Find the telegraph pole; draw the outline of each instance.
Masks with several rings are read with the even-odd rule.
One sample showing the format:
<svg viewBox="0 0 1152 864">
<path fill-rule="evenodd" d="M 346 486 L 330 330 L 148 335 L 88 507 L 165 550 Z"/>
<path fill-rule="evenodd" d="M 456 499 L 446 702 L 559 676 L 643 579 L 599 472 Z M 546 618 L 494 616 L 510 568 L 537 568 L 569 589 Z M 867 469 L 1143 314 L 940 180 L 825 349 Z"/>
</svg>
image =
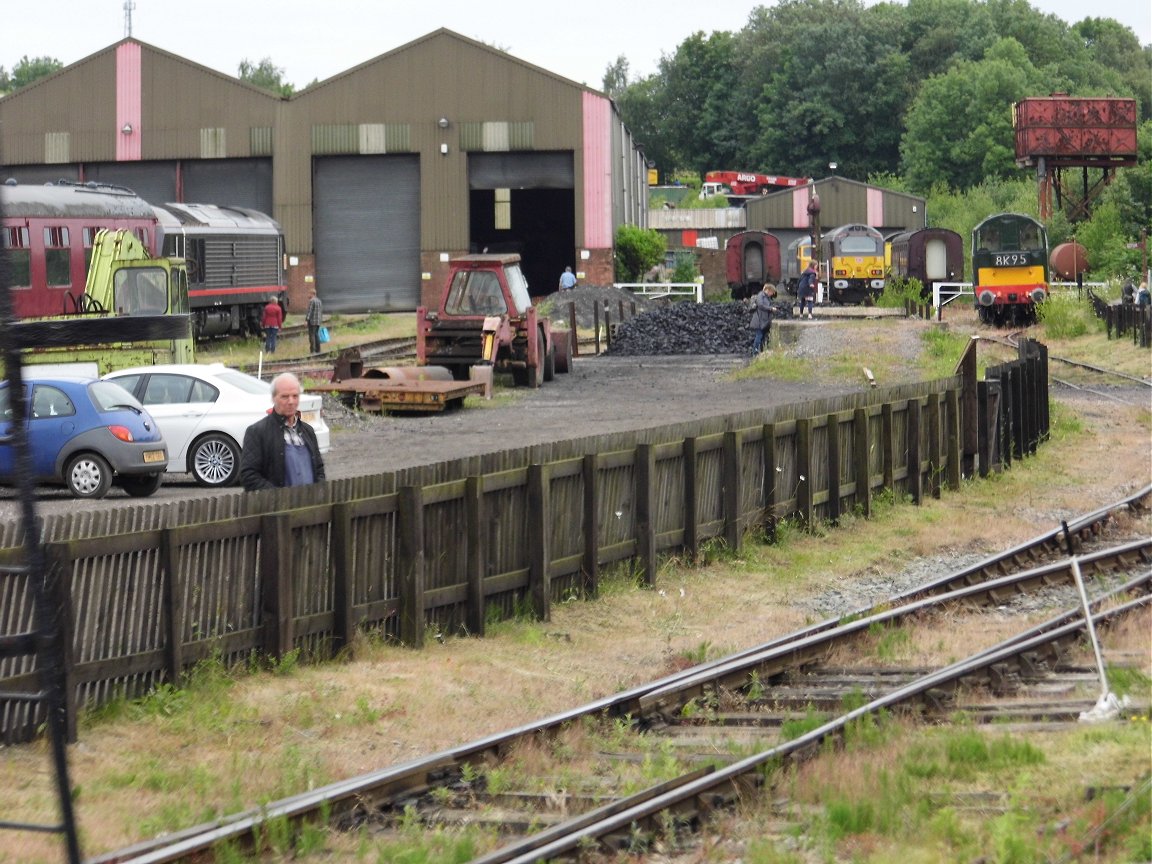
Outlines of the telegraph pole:
<svg viewBox="0 0 1152 864">
<path fill-rule="evenodd" d="M 134 0 L 125 0 L 123 7 L 125 16 L 124 25 L 124 37 L 132 37 L 132 13 L 136 6 Z"/>
</svg>

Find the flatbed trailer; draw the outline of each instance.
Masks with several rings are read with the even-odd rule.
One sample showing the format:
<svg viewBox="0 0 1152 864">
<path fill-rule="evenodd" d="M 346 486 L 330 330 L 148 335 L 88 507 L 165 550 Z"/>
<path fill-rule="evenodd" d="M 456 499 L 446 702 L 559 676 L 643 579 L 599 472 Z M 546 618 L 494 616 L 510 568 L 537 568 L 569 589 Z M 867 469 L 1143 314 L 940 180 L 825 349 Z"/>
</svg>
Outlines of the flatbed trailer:
<svg viewBox="0 0 1152 864">
<path fill-rule="evenodd" d="M 353 378 L 308 386 L 309 392 L 325 392 L 351 396 L 360 410 L 377 412 L 430 413 L 441 412 L 459 407 L 468 395 L 484 395 L 489 384 L 484 381 L 463 381 L 434 379 L 425 374 L 414 374 L 417 370 L 408 371 L 393 370 L 391 375 L 385 370 L 371 370 L 366 377 Z M 425 373 L 429 370 L 418 370 Z"/>
</svg>

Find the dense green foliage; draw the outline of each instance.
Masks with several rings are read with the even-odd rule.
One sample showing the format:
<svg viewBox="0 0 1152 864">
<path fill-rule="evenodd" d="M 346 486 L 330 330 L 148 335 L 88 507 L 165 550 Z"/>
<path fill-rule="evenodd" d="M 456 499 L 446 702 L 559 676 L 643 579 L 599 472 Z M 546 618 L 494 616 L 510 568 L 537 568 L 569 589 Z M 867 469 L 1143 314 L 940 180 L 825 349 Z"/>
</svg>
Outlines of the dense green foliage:
<svg viewBox="0 0 1152 864">
<path fill-rule="evenodd" d="M 618 282 L 631 283 L 638 282 L 643 274 L 664 259 L 666 244 L 665 238 L 656 230 L 642 228 L 632 225 L 622 225 L 617 231 L 615 239 L 616 257 L 616 278 Z"/>
<path fill-rule="evenodd" d="M 47 76 L 63 68 L 63 64 L 59 60 L 49 57 L 42 57 L 30 58 L 25 54 L 15 65 L 10 73 L 0 65 L 0 95 L 27 85 L 39 79 Z"/>
<path fill-rule="evenodd" d="M 1015 176 L 1011 109 L 1020 98 L 1064 91 L 1079 96 L 1109 95 L 1136 97 L 1142 119 L 1152 116 L 1152 46 L 1141 46 L 1132 30 L 1111 19 L 1087 18 L 1072 26 L 1019 0 L 915 0 L 866 6 L 859 0 L 785 0 L 777 5 L 756 7 L 742 30 L 693 34 L 662 59 L 656 74 L 632 82 L 626 58 L 621 57 L 605 71 L 604 87 L 616 100 L 627 123 L 665 179 L 677 171 L 740 170 L 800 176 L 824 176 L 829 161 L 837 161 L 839 174 L 863 181 L 875 173 L 903 173 L 911 192 L 924 195 L 937 183 L 961 191 L 989 179 Z"/>
<path fill-rule="evenodd" d="M 277 93 L 286 98 L 293 95 L 295 88 L 293 84 L 284 82 L 283 77 L 285 73 L 284 69 L 276 66 L 270 58 L 267 57 L 255 64 L 246 59 L 241 61 L 238 68 L 238 77 L 242 80 L 264 89 Z"/>
<path fill-rule="evenodd" d="M 1012 110 L 1019 99 L 1062 92 L 1075 96 L 1119 96 L 1136 98 L 1140 118 L 1138 166 L 1118 169 L 1110 184 L 1100 184 L 1101 170 L 1088 169 L 1088 187 L 1104 186 L 1088 220 L 1074 224 L 1061 212 L 1047 223 L 1051 245 L 1075 238 L 1087 248 L 1095 276 L 1135 275 L 1140 265 L 1140 251 L 1130 248 L 1152 220 L 1152 45 L 1142 46 L 1131 29 L 1110 18 L 1087 17 L 1073 26 L 1020 0 L 914 0 L 865 6 L 862 0 L 784 0 L 775 6 L 757 6 L 741 30 L 695 33 L 662 58 L 656 75 L 632 81 L 627 60 L 621 56 L 605 73 L 604 86 L 665 183 L 673 177 L 726 169 L 822 178 L 833 160 L 840 175 L 928 198 L 928 224 L 958 231 L 968 245 L 972 227 L 993 212 L 1039 213 L 1035 174 L 1016 165 Z"/>
</svg>

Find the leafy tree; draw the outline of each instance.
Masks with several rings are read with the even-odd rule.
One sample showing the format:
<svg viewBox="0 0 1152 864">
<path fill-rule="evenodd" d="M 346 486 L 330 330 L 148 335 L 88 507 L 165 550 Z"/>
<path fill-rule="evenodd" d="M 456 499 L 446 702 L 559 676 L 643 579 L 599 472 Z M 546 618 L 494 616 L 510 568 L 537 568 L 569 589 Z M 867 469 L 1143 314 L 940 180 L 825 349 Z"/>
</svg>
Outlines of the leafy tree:
<svg viewBox="0 0 1152 864">
<path fill-rule="evenodd" d="M 602 80 L 602 89 L 604 93 L 615 99 L 620 97 L 628 87 L 630 69 L 629 62 L 623 55 L 619 55 L 615 61 L 606 68 Z"/>
<path fill-rule="evenodd" d="M 637 82 L 630 83 L 616 99 L 622 115 L 626 120 L 636 144 L 644 153 L 649 162 L 657 167 L 665 183 L 676 167 L 676 158 L 672 155 L 671 138 L 666 132 L 666 119 L 659 90 L 660 81 L 656 75 Z"/>
<path fill-rule="evenodd" d="M 666 240 L 657 230 L 643 229 L 633 225 L 620 225 L 615 236 L 616 260 L 616 273 L 618 281 L 626 283 L 638 282 L 642 274 L 663 261 L 666 249 Z"/>
<path fill-rule="evenodd" d="M 1128 237 L 1124 233 L 1120 209 L 1114 202 L 1107 202 L 1096 207 L 1089 219 L 1080 225 L 1076 233 L 1076 240 L 1084 246 L 1093 275 L 1100 278 L 1124 278 L 1134 276 L 1140 269 L 1140 251 L 1126 248 Z"/>
<path fill-rule="evenodd" d="M 276 93 L 285 98 L 292 96 L 295 91 L 295 86 L 282 80 L 286 70 L 276 66 L 270 58 L 266 57 L 255 64 L 246 59 L 240 61 L 238 77 L 242 80 L 259 87 Z"/>
<path fill-rule="evenodd" d="M 25 55 L 13 66 L 12 73 L 8 73 L 0 66 L 0 93 L 10 92 L 25 86 L 41 78 L 46 77 L 63 68 L 61 61 L 48 56 L 32 58 Z"/>
<path fill-rule="evenodd" d="M 982 57 L 986 47 L 997 39 L 992 19 L 985 6 L 966 0 L 909 0 L 905 25 L 901 33 L 901 47 L 909 59 L 910 67 L 921 80 L 943 72 L 954 62 L 966 60 L 975 61 Z"/>
<path fill-rule="evenodd" d="M 692 169 L 701 174 L 735 164 L 739 158 L 735 130 L 738 124 L 732 108 L 736 85 L 733 38 L 729 32 L 715 32 L 706 38 L 700 31 L 681 43 L 672 57 L 663 57 L 659 64 L 662 87 L 657 102 L 668 121 L 664 130 L 677 167 Z"/>
<path fill-rule="evenodd" d="M 781 173 L 824 175 L 831 160 L 840 164 L 842 173 L 862 179 L 872 172 L 893 170 L 898 166 L 901 119 L 912 92 L 908 58 L 897 48 L 903 13 L 890 3 L 866 9 L 859 0 L 788 0 L 754 18 L 749 24 L 748 55 L 768 71 L 755 105 L 758 135 L 749 152 L 755 165 L 772 165 Z"/>
<path fill-rule="evenodd" d="M 1142 47 L 1133 31 L 1115 20 L 1089 17 L 1073 26 L 1073 33 L 1080 41 L 1093 63 L 1117 73 L 1130 93 L 1138 100 L 1140 107 L 1140 116 L 1146 119 L 1152 116 L 1152 46 Z"/>
<path fill-rule="evenodd" d="M 1042 85 L 1043 77 L 1028 60 L 1022 46 L 1013 39 L 1004 39 L 997 43 L 980 62 L 958 62 L 946 73 L 925 82 L 908 112 L 902 146 L 903 168 L 911 189 L 926 190 L 942 180 L 949 188 L 964 189 L 978 184 L 985 178 L 1013 176 L 1016 172 L 1011 108 L 1016 101 L 1037 91 Z"/>
</svg>

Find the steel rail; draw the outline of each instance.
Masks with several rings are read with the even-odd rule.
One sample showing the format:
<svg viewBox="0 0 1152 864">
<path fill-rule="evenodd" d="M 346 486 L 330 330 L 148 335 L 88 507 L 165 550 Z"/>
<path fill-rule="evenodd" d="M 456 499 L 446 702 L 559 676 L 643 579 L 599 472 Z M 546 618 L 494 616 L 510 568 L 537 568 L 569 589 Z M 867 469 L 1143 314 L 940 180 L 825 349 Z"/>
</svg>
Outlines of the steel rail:
<svg viewBox="0 0 1152 864">
<path fill-rule="evenodd" d="M 533 864 L 545 860 L 560 860 L 570 854 L 587 850 L 590 844 L 615 833 L 654 827 L 654 818 L 661 813 L 683 811 L 686 800 L 695 799 L 697 812 L 711 810 L 740 795 L 771 762 L 787 757 L 796 757 L 814 749 L 827 737 L 841 732 L 854 721 L 923 696 L 938 688 L 955 686 L 962 680 L 1028 653 L 1074 637 L 1086 626 L 1081 610 L 1074 609 L 1064 614 L 1072 619 L 1055 628 L 1034 627 L 977 654 L 917 679 L 839 717 L 791 741 L 731 764 L 628 809 L 605 815 L 590 825 L 584 818 L 579 826 L 567 831 L 565 823 L 492 853 L 472 860 L 469 864 Z M 1093 613 L 1092 622 L 1104 623 L 1152 602 L 1152 595 L 1147 594 L 1103 612 Z M 1097 604 L 1132 589 L 1126 586 L 1097 599 Z M 1134 582 L 1147 584 L 1152 578 L 1150 570 Z"/>
<path fill-rule="evenodd" d="M 270 819 L 300 819 L 323 808 L 339 818 L 401 794 L 414 794 L 433 786 L 437 777 L 464 764 L 481 762 L 486 755 L 499 755 L 517 738 L 555 731 L 580 716 L 600 714 L 612 717 L 637 716 L 677 690 L 699 692 L 709 680 L 736 680 L 744 671 L 762 662 L 779 662 L 773 651 L 783 656 L 803 650 L 819 652 L 817 637 L 835 630 L 837 638 L 860 631 L 859 621 L 873 621 L 871 606 L 854 613 L 826 620 L 746 650 L 537 721 L 437 753 L 288 798 L 272 804 L 121 849 L 92 859 L 92 864 L 163 862 L 181 860 L 221 843 L 240 841 Z M 1042 549 L 1058 548 L 1065 535 L 1063 525 L 962 570 L 904 592 L 882 604 L 891 608 L 880 614 L 889 618 L 922 610 L 936 602 L 974 598 L 987 593 L 999 598 L 1012 588 L 1013 581 L 1049 584 L 1058 579 L 1070 579 L 1071 569 L 1066 561 L 979 583 L 976 579 Z M 1068 531 L 1078 536 L 1107 520 L 1116 509 L 1136 507 L 1152 492 L 1152 484 L 1131 495 L 1068 522 Z M 1080 557 L 1082 568 L 1092 570 L 1108 557 L 1119 555 L 1147 562 L 1152 556 L 1152 537 Z"/>
</svg>

